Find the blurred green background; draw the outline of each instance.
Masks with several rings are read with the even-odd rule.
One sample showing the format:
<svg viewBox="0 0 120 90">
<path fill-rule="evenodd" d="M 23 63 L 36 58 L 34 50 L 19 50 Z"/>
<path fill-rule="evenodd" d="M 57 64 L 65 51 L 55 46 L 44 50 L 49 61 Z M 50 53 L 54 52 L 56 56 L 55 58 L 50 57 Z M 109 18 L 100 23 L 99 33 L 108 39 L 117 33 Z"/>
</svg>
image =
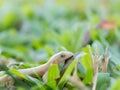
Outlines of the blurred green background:
<svg viewBox="0 0 120 90">
<path fill-rule="evenodd" d="M 70 51 L 74 53 L 79 52 L 83 49 L 82 48 L 89 44 L 94 48 L 95 44 L 96 46 L 97 44 L 100 49 L 100 54 L 102 54 L 104 50 L 104 48 L 109 47 L 109 53 L 111 56 L 110 62 L 114 64 L 117 69 L 117 74 L 113 74 L 113 76 L 119 76 L 120 74 L 118 74 L 120 70 L 120 34 L 120 0 L 0 0 L 0 50 L 1 56 L 0 54 L 1 63 L 11 62 L 12 60 L 16 62 L 22 62 L 34 64 L 42 63 L 46 62 L 47 59 L 55 53 L 60 51 L 62 50 L 66 50 Z"/>
<path fill-rule="evenodd" d="M 103 20 L 111 21 L 116 24 L 116 25 L 119 29 L 120 24 L 119 15 L 120 17 L 119 6 L 119 0 L 88 0 L 65 0 L 67 1 L 61 0 L 30 0 L 32 1 L 26 0 L 6 0 L 2 1 L 2 0 L 0 2 L 0 47 L 2 54 L 6 57 L 12 57 L 18 59 L 16 60 L 33 61 L 38 61 L 42 59 L 46 59 L 48 57 L 61 50 L 65 50 L 66 49 L 73 52 L 78 52 L 80 51 L 82 46 L 90 42 L 84 40 L 86 33 L 88 33 L 88 35 L 91 29 L 101 29 L 101 28 L 95 28 L 98 26 L 100 22 L 105 21 Z M 110 44 L 114 42 L 114 37 L 108 36 L 109 30 L 105 30 L 100 36 L 104 37 L 103 38 L 108 40 Z M 90 43 L 94 42 L 91 38 Z M 103 33 L 106 35 L 102 36 L 104 34 Z"/>
</svg>

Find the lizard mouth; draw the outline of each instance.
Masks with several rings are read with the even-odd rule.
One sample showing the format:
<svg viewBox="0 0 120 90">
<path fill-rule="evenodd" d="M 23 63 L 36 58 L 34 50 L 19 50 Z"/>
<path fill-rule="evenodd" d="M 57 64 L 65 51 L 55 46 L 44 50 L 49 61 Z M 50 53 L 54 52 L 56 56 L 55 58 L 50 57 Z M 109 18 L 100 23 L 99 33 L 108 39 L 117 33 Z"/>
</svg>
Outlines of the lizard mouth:
<svg viewBox="0 0 120 90">
<path fill-rule="evenodd" d="M 80 54 L 79 52 L 74 54 L 73 55 L 66 59 L 64 63 L 65 65 L 66 66 L 70 64 L 76 57 L 77 56 Z"/>
<path fill-rule="evenodd" d="M 70 61 L 75 59 L 78 54 L 79 56 L 79 53 L 76 53 L 74 54 L 65 60 L 65 65 L 70 59 Z"/>
<path fill-rule="evenodd" d="M 65 62 L 73 58 L 74 60 L 74 55 L 71 56 L 65 60 Z"/>
</svg>

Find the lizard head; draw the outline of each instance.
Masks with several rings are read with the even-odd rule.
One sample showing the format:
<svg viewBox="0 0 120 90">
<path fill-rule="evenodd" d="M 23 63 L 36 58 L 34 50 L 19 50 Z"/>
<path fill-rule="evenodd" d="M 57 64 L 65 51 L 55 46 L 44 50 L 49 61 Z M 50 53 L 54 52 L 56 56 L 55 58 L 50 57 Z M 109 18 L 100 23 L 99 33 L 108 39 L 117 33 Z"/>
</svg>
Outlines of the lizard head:
<svg viewBox="0 0 120 90">
<path fill-rule="evenodd" d="M 48 62 L 56 64 L 58 64 L 72 58 L 73 57 L 73 53 L 68 51 L 62 51 L 52 56 Z"/>
</svg>

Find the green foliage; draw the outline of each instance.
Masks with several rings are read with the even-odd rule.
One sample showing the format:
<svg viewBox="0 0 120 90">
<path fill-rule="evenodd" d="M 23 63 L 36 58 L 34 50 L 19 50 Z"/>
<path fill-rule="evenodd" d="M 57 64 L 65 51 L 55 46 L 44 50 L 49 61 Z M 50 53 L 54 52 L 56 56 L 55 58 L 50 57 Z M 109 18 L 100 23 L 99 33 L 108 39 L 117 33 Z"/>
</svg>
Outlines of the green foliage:
<svg viewBox="0 0 120 90">
<path fill-rule="evenodd" d="M 118 79 L 111 88 L 111 90 L 119 90 L 120 88 L 120 79 Z"/>
<path fill-rule="evenodd" d="M 47 78 L 48 82 L 56 79 L 59 78 L 59 73 L 58 66 L 55 64 L 53 64 L 48 71 L 48 73 Z"/>
<path fill-rule="evenodd" d="M 6 29 L 13 26 L 15 24 L 16 24 L 19 18 L 17 14 L 13 11 L 9 12 L 3 17 L 2 22 L 2 29 Z"/>
<path fill-rule="evenodd" d="M 77 60 L 74 60 L 69 66 L 62 77 L 58 84 L 58 86 L 61 90 L 62 89 L 67 81 L 69 76 L 70 76 L 71 73 L 74 68 L 75 64 L 76 64 Z"/>
<path fill-rule="evenodd" d="M 47 85 L 54 90 L 56 89 L 56 81 L 55 80 L 60 77 L 59 73 L 58 66 L 57 64 L 51 64 L 53 65 L 49 68 L 47 76 Z"/>
<path fill-rule="evenodd" d="M 10 71 L 12 74 L 17 76 L 21 78 L 25 78 L 25 75 L 21 73 L 15 69 L 10 69 Z"/>
<path fill-rule="evenodd" d="M 108 73 L 103 73 L 99 72 L 98 76 L 97 85 L 97 90 L 104 90 L 108 89 L 115 90 L 119 90 L 119 86 L 120 80 L 118 79 L 120 76 L 120 34 L 120 22 L 119 18 L 120 14 L 119 12 L 120 6 L 120 0 L 72 0 L 68 1 L 64 0 L 29 0 L 0 0 L 0 65 L 0 71 L 1 69 L 0 76 L 1 76 L 7 73 L 9 75 L 15 80 L 15 86 L 19 90 L 24 90 L 28 89 L 35 90 L 48 90 L 53 89 L 53 90 L 66 88 L 68 89 L 72 89 L 73 85 L 69 82 L 67 77 L 72 73 L 75 64 L 78 60 L 74 60 L 67 69 L 64 74 L 62 78 L 61 77 L 58 83 L 56 80 L 60 74 L 59 70 L 62 70 L 62 64 L 60 68 L 58 65 L 52 65 L 49 70 L 47 78 L 49 82 L 45 83 L 43 82 L 41 77 L 37 74 L 35 78 L 21 74 L 17 69 L 34 67 L 42 64 L 47 62 L 48 59 L 57 52 L 64 50 L 70 51 L 74 53 L 79 52 L 86 52 L 87 54 L 79 59 L 80 63 L 78 66 L 78 76 L 85 85 L 92 88 L 91 83 L 93 79 L 92 61 L 90 55 L 89 48 L 88 44 L 94 54 L 97 46 L 99 53 L 99 66 L 100 64 L 100 58 L 104 53 L 106 48 L 108 47 L 108 53 L 111 57 L 108 64 Z M 9 89 L 8 85 L 4 84 L 0 84 L 0 89 Z M 24 78 L 24 80 L 19 80 L 16 76 Z M 111 81 L 114 77 L 114 82 Z"/>
<path fill-rule="evenodd" d="M 97 86 L 96 90 L 106 90 L 108 87 L 110 83 L 110 77 L 109 73 L 98 73 L 98 75 Z"/>
<path fill-rule="evenodd" d="M 92 60 L 90 54 L 89 50 L 90 52 L 89 47 L 90 46 L 86 46 L 86 47 L 82 49 L 82 51 L 88 53 L 80 59 L 82 60 L 80 61 L 85 69 L 86 73 L 85 72 L 85 77 L 83 81 L 86 85 L 87 84 L 91 82 L 92 82 L 93 77 L 93 73 Z"/>
</svg>

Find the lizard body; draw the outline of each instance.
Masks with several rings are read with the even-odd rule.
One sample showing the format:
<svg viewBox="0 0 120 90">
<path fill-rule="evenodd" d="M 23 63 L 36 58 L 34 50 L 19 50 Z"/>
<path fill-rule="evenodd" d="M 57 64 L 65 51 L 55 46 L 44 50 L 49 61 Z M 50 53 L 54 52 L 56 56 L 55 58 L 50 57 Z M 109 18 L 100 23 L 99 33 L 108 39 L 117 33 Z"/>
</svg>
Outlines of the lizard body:
<svg viewBox="0 0 120 90">
<path fill-rule="evenodd" d="M 20 72 L 26 75 L 33 76 L 34 77 L 35 76 L 35 72 L 41 75 L 42 76 L 47 72 L 51 64 L 58 64 L 67 60 L 73 57 L 73 53 L 72 53 L 68 51 L 62 51 L 52 56 L 48 61 L 48 62 L 40 66 L 35 67 L 31 68 L 23 69 L 17 70 Z M 4 82 L 8 81 L 12 79 L 10 76 L 6 75 L 5 75 L 1 77 L 0 78 L 0 83 L 3 82 Z"/>
</svg>

